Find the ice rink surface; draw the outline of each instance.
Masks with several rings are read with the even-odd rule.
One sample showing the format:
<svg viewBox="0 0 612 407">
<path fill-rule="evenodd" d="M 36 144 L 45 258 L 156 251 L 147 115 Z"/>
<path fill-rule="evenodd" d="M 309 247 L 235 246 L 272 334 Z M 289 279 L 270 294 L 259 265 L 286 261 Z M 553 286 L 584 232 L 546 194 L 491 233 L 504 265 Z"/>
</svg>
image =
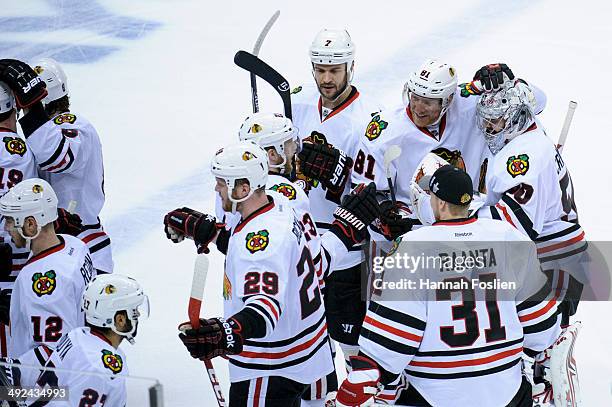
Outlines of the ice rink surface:
<svg viewBox="0 0 612 407">
<path fill-rule="evenodd" d="M 238 126 L 251 109 L 248 74 L 233 65 L 233 54 L 240 49 L 250 50 L 259 32 L 274 10 L 281 9 L 281 16 L 264 43 L 260 56 L 288 78 L 292 86 L 313 84 L 307 50 L 319 28 L 348 28 L 357 46 L 354 84 L 362 91 L 390 106 L 401 103 L 401 91 L 408 73 L 428 57 L 437 57 L 455 65 L 461 81 L 469 81 L 475 70 L 488 62 L 506 62 L 517 75 L 535 83 L 547 93 L 548 103 L 541 118 L 552 138 L 558 137 L 569 99 L 579 102 L 563 156 L 572 173 L 581 222 L 590 240 L 608 240 L 612 232 L 612 187 L 610 122 L 612 89 L 612 3 L 604 1 L 570 1 L 536 0 L 497 2 L 471 0 L 418 2 L 402 1 L 331 1 L 285 2 L 281 1 L 123 0 L 0 0 L 0 57 L 30 60 L 50 56 L 63 63 L 69 78 L 73 111 L 90 119 L 100 132 L 104 150 L 107 201 L 101 217 L 112 239 L 117 273 L 132 275 L 142 283 L 152 302 L 152 317 L 140 325 L 136 346 L 124 345 L 131 374 L 158 378 L 164 386 L 166 406 L 212 406 L 216 404 L 201 362 L 191 359 L 177 338 L 177 324 L 185 319 L 195 251 L 191 243 L 172 245 L 162 233 L 162 214 L 178 206 L 189 206 L 208 213 L 213 211 L 213 181 L 207 169 L 211 156 L 221 146 L 237 139 Z M 612 406 L 611 303 L 582 303 L 577 316 L 585 323 L 576 350 L 585 406 Z M 212 257 L 202 314 L 213 317 L 221 314 L 223 258 L 215 253 Z M 260 82 L 262 110 L 282 110 L 277 96 Z M 226 395 L 228 384 L 226 362 L 214 360 Z M 129 406 L 143 406 L 143 388 L 131 396 Z"/>
</svg>

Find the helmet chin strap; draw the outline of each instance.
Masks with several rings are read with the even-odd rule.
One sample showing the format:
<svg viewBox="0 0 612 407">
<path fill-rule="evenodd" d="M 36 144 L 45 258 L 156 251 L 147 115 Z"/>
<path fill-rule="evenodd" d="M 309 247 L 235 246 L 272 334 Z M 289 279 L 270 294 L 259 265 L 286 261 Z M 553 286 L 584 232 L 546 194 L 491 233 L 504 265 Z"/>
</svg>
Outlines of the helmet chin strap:
<svg viewBox="0 0 612 407">
<path fill-rule="evenodd" d="M 37 231 L 35 235 L 30 237 L 24 235 L 23 226 L 22 227 L 18 229 L 20 236 L 24 239 L 26 243 L 25 247 L 26 251 L 31 251 L 31 243 L 32 239 L 35 239 L 40 233 L 41 229 L 40 225 L 37 225 Z"/>
</svg>

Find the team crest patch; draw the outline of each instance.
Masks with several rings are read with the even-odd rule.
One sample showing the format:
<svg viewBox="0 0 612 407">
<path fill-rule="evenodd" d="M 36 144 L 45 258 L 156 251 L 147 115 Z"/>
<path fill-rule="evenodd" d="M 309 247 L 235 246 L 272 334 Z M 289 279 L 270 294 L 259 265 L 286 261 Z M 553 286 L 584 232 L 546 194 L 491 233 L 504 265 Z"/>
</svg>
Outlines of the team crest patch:
<svg viewBox="0 0 612 407">
<path fill-rule="evenodd" d="M 66 123 L 72 124 L 76 121 L 76 117 L 74 114 L 68 113 L 63 113 L 54 118 L 53 122 L 57 125 L 60 125 Z"/>
<path fill-rule="evenodd" d="M 8 152 L 13 155 L 17 154 L 23 157 L 27 150 L 25 142 L 21 139 L 17 137 L 7 137 L 9 136 L 3 138 L 3 142 L 5 143 L 5 147 Z"/>
<path fill-rule="evenodd" d="M 389 123 L 380 119 L 380 115 L 376 114 L 369 123 L 367 127 L 365 132 L 365 136 L 368 140 L 372 141 L 378 138 L 384 129 L 386 129 Z"/>
<path fill-rule="evenodd" d="M 248 161 L 255 157 L 254 156 L 253 154 L 247 151 L 242 154 L 242 160 L 244 161 Z"/>
<path fill-rule="evenodd" d="M 115 374 L 120 373 L 123 367 L 123 362 L 121 356 L 110 351 L 106 350 L 102 350 L 102 360 L 104 367 L 110 370 Z"/>
<path fill-rule="evenodd" d="M 33 283 L 32 288 L 35 294 L 39 297 L 52 294 L 56 287 L 56 274 L 52 269 L 43 274 L 38 272 L 33 275 L 32 278 Z"/>
<path fill-rule="evenodd" d="M 285 183 L 281 183 L 273 186 L 270 189 L 276 192 L 280 193 L 290 200 L 295 200 L 296 198 L 296 194 L 297 194 L 295 189 L 292 185 Z"/>
<path fill-rule="evenodd" d="M 507 170 L 510 175 L 514 178 L 520 175 L 524 175 L 528 172 L 529 168 L 529 158 L 527 154 L 521 154 L 517 156 L 512 156 L 508 158 L 507 163 Z"/>
<path fill-rule="evenodd" d="M 297 86 L 299 87 L 296 87 L 291 90 L 291 94 L 296 94 L 300 92 L 302 90 L 302 86 Z"/>
<path fill-rule="evenodd" d="M 256 232 L 251 232 L 246 235 L 246 247 L 251 254 L 256 252 L 265 250 L 269 243 L 269 233 L 266 229 Z"/>
<path fill-rule="evenodd" d="M 232 297 L 232 286 L 230 281 L 226 273 L 224 273 L 223 286 L 223 294 L 224 300 L 230 300 Z"/>
</svg>

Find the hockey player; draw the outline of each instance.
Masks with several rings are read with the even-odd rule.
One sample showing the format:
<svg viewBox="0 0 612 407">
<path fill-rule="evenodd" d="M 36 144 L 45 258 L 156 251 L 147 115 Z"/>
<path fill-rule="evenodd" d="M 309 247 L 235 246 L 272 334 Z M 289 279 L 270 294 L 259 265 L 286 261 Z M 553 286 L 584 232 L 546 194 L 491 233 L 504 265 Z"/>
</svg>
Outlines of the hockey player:
<svg viewBox="0 0 612 407">
<path fill-rule="evenodd" d="M 303 143 L 302 150 L 299 155 L 298 184 L 302 184 L 309 195 L 311 212 L 320 234 L 326 233 L 333 221 L 333 213 L 340 200 L 350 189 L 350 176 L 357 140 L 365 131 L 365 123 L 372 118 L 371 113 L 379 111 L 381 106 L 364 97 L 352 83 L 354 72 L 355 45 L 346 30 L 322 29 L 315 37 L 310 48 L 310 59 L 317 92 L 294 90 L 292 105 L 293 122 L 300 132 Z M 360 325 L 366 310 L 365 302 L 361 299 L 361 267 L 362 259 L 361 246 L 355 246 L 327 279 L 324 297 L 330 336 L 338 342 L 346 355 L 355 354 Z M 363 180 L 367 185 L 369 180 Z"/>
<path fill-rule="evenodd" d="M 63 336 L 54 351 L 43 345 L 23 354 L 17 359 L 8 359 L 2 361 L 15 363 L 6 376 L 13 378 L 13 385 L 17 387 L 24 386 L 51 386 L 68 389 L 68 402 L 53 401 L 39 405 L 76 407 L 85 406 L 124 406 L 127 400 L 126 379 L 128 372 L 126 357 L 119 346 L 125 338 L 133 345 L 140 320 L 148 317 L 149 311 L 148 299 L 138 282 L 127 276 L 110 274 L 97 276 L 88 285 L 79 303 L 85 313 L 86 326 L 74 329 Z M 29 368 L 20 368 L 19 365 L 40 366 L 40 370 Z M 52 367 L 58 370 L 45 370 Z"/>
<path fill-rule="evenodd" d="M 458 76 L 454 67 L 441 61 L 429 59 L 410 74 L 403 90 L 403 105 L 383 112 L 373 117 L 364 136 L 359 140 L 352 179 L 355 183 L 373 180 L 379 191 L 389 191 L 388 183 L 384 166 L 384 154 L 392 145 L 398 145 L 403 153 L 399 158 L 391 162 L 390 171 L 397 200 L 402 205 L 410 201 L 411 179 L 410 175 L 416 172 L 419 164 L 428 153 L 433 151 L 450 163 L 468 172 L 474 181 L 474 189 L 479 190 L 481 163 L 487 144 L 477 136 L 479 132 L 475 118 L 477 97 L 468 96 L 499 88 L 505 79 L 514 79 L 514 73 L 504 64 L 493 64 L 485 66 L 478 70 L 472 82 L 458 87 Z M 400 216 L 400 211 L 388 200 L 380 204 L 382 211 L 380 230 L 387 239 L 392 240 L 410 230 L 415 223 L 412 219 Z M 539 92 L 538 99 L 540 105 L 536 111 L 541 111 L 545 103 L 545 95 Z"/>
<path fill-rule="evenodd" d="M 16 246 L 21 248 L 26 247 L 33 253 L 16 278 L 10 304 L 10 329 L 11 333 L 7 354 L 13 358 L 41 344 L 54 348 L 62 335 L 84 324 L 83 314 L 78 304 L 86 285 L 95 274 L 89 252 L 85 244 L 79 239 L 69 235 L 57 235 L 54 229 L 53 221 L 57 218 L 57 198 L 52 188 L 45 180 L 33 178 L 20 182 L 0 198 L 0 214 L 5 218 L 5 229 L 10 235 Z"/>
<path fill-rule="evenodd" d="M 180 324 L 181 338 L 193 357 L 207 359 L 218 356 L 228 356 L 230 360 L 230 404 L 238 406 L 259 403 L 269 406 L 299 406 L 301 395 L 308 384 L 330 373 L 334 370 L 316 272 L 301 225 L 291 209 L 281 200 L 273 200 L 264 189 L 268 175 L 268 153 L 251 141 L 244 141 L 220 150 L 213 159 L 212 170 L 217 182 L 215 190 L 221 195 L 224 211 L 238 211 L 241 217 L 228 242 L 224 283 L 224 318 L 203 319 L 200 329 L 192 329 L 188 323 Z M 365 233 L 366 225 L 361 221 L 360 210 L 366 210 L 373 199 L 373 186 L 352 195 L 337 214 L 338 221 L 346 230 L 348 224 L 355 225 L 360 233 Z M 213 216 L 192 217 L 183 222 L 184 228 L 177 228 L 173 219 L 170 225 L 177 232 L 189 237 L 197 236 L 203 242 L 210 242 L 217 236 L 218 224 Z"/>
<path fill-rule="evenodd" d="M 399 293 L 399 298 L 388 290 L 370 303 L 359 342 L 360 355 L 351 359 L 353 370 L 342 384 L 337 395 L 336 406 L 367 406 L 376 394 L 378 384 L 392 382 L 405 368 L 410 386 L 398 404 L 426 406 L 532 406 L 530 384 L 521 376 L 521 356 L 523 352 L 531 354 L 542 352 L 554 343 L 559 334 L 557 303 L 539 267 L 535 247 L 527 237 L 505 222 L 467 217 L 473 194 L 472 180 L 465 172 L 449 165 L 438 169 L 430 180 L 431 204 L 436 221 L 433 226 L 420 228 L 404 236 L 408 256 L 433 255 L 441 260 L 453 258 L 453 262 L 434 262 L 432 266 L 420 265 L 410 279 L 418 284 L 425 282 L 460 283 L 459 287 L 436 285 L 432 288 L 406 289 Z M 507 290 L 475 287 L 473 282 L 490 282 L 495 280 L 516 284 Z M 483 253 L 487 255 L 473 258 L 472 266 L 461 269 L 458 258 L 469 253 Z M 410 277 L 408 270 L 398 270 L 397 277 Z"/>
<path fill-rule="evenodd" d="M 71 113 L 68 92 L 67 77 L 60 65 L 52 59 L 43 59 L 37 63 L 34 69 L 22 62 L 14 60 L 2 60 L 9 61 L 5 73 L 0 73 L 0 79 L 5 79 L 14 91 L 21 84 L 10 74 L 14 73 L 34 81 L 37 75 L 46 84 L 47 96 L 39 90 L 36 102 L 24 108 L 25 114 L 19 121 L 25 136 L 27 145 L 34 155 L 40 171 L 53 187 L 58 196 L 60 208 L 68 209 L 71 201 L 76 202 L 76 212 L 83 222 L 83 231 L 77 236 L 86 243 L 91 253 L 95 268 L 100 272 L 111 273 L 113 268 L 113 264 L 110 241 L 101 224 L 99 214 L 105 201 L 104 190 L 104 177 L 102 149 L 99 137 L 92 124 L 82 116 Z"/>
</svg>

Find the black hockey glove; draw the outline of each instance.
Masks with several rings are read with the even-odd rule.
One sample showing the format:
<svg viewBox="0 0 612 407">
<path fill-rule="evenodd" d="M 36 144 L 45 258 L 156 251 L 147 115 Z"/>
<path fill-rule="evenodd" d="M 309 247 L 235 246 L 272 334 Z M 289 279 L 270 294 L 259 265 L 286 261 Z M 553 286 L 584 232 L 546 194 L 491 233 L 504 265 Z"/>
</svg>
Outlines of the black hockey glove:
<svg viewBox="0 0 612 407">
<path fill-rule="evenodd" d="M 195 330 L 189 322 L 179 325 L 180 334 L 179 338 L 183 343 L 192 357 L 203 360 L 221 356 L 234 355 L 242 352 L 243 346 L 242 328 L 238 322 L 233 317 L 226 321 L 222 318 L 207 319 L 200 319 L 201 326 Z"/>
<path fill-rule="evenodd" d="M 398 202 L 395 205 L 391 200 L 387 200 L 380 203 L 381 216 L 379 217 L 380 223 L 379 231 L 389 240 L 393 240 L 411 230 L 414 225 L 420 223 L 418 220 L 410 218 L 406 216 L 409 212 L 405 204 Z"/>
<path fill-rule="evenodd" d="M 351 158 L 347 156 L 345 152 L 327 144 L 320 144 L 304 143 L 298 157 L 300 161 L 300 172 L 306 177 L 312 178 L 321 182 L 324 186 L 332 191 L 342 191 L 349 177 L 353 162 Z"/>
<path fill-rule="evenodd" d="M 10 307 L 11 297 L 12 291 L 11 289 L 4 289 L 0 291 L 0 322 L 6 325 L 9 325 Z"/>
<path fill-rule="evenodd" d="M 511 69 L 505 63 L 497 63 L 495 64 L 490 64 L 482 67 L 474 74 L 474 81 L 479 81 L 486 92 L 498 90 L 504 82 L 504 73 L 509 80 L 513 80 L 515 77 Z"/>
<path fill-rule="evenodd" d="M 380 216 L 380 208 L 376 196 L 376 190 L 374 182 L 368 185 L 360 184 L 348 195 L 344 197 L 340 206 L 336 208 L 333 215 L 335 220 L 329 230 L 341 239 L 347 248 L 351 247 L 355 244 L 360 243 L 367 235 L 367 227 L 372 221 Z"/>
<path fill-rule="evenodd" d="M 0 59 L 0 80 L 4 82 L 10 87 L 14 94 L 19 108 L 27 108 L 40 101 L 47 96 L 46 84 L 35 72 L 28 64 L 18 60 L 12 59 Z"/>
<path fill-rule="evenodd" d="M 198 253 L 209 253 L 208 245 L 214 240 L 217 235 L 219 230 L 224 228 L 225 224 L 216 222 L 216 218 L 211 215 L 205 215 L 199 212 L 186 207 L 174 209 L 164 216 L 164 230 L 167 237 L 175 243 L 181 242 L 186 237 L 195 241 Z"/>
<path fill-rule="evenodd" d="M 6 281 L 6 277 L 10 276 L 12 269 L 12 250 L 11 246 L 7 243 L 0 243 L 0 281 Z"/>
<path fill-rule="evenodd" d="M 83 230 L 82 220 L 78 214 L 73 214 L 62 208 L 58 208 L 58 218 L 54 222 L 54 228 L 57 234 L 66 234 L 74 236 L 78 236 Z"/>
</svg>

